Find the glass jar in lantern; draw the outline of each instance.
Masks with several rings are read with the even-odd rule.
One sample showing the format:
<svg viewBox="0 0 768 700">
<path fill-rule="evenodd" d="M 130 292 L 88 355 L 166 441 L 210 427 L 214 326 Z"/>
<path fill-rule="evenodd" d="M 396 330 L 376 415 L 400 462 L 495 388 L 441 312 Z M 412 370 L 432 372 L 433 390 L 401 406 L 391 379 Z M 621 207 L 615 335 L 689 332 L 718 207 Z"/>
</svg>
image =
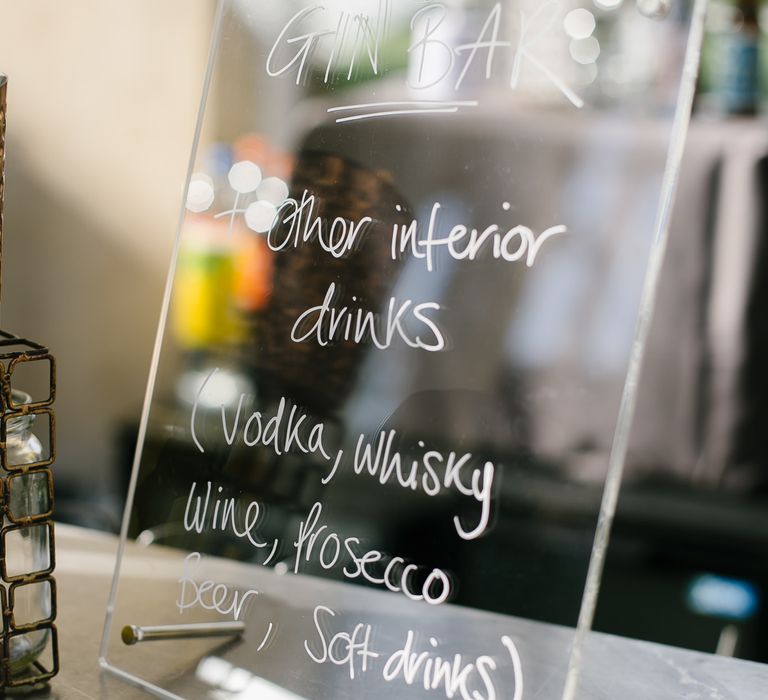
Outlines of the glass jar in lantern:
<svg viewBox="0 0 768 700">
<path fill-rule="evenodd" d="M 37 628 L 53 621 L 54 582 L 48 575 L 52 570 L 52 528 L 50 523 L 39 522 L 50 516 L 53 504 L 52 475 L 48 469 L 26 470 L 25 466 L 40 463 L 44 458 L 44 447 L 33 431 L 37 413 L 21 413 L 8 416 L 5 431 L 5 460 L 9 472 L 3 476 L 4 513 L 3 524 L 4 556 L 1 567 L 5 586 L 2 594 L 4 611 L 11 618 L 6 621 L 10 631 L 7 648 L 10 676 L 18 677 L 38 659 L 48 643 L 50 635 L 49 627 Z M 14 389 L 12 395 L 14 407 L 22 408 L 31 403 L 31 396 Z"/>
</svg>

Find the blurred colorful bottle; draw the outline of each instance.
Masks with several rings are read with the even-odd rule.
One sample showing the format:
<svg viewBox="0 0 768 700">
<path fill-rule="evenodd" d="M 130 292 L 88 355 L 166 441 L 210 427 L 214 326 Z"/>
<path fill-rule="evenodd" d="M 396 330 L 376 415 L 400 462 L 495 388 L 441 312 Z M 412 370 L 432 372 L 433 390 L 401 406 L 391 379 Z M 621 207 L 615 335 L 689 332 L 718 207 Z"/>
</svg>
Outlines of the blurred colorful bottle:
<svg viewBox="0 0 768 700">
<path fill-rule="evenodd" d="M 711 9 L 710 30 L 713 34 L 709 40 L 711 55 L 706 62 L 711 64 L 712 96 L 719 110 L 727 114 L 756 114 L 760 101 L 760 80 L 759 71 L 761 43 L 758 0 L 741 0 L 729 3 L 717 2 Z"/>
<path fill-rule="evenodd" d="M 186 350 L 203 350 L 212 346 L 237 342 L 241 335 L 241 326 L 234 303 L 235 289 L 234 261 L 235 257 L 235 239 L 229 232 L 229 220 L 192 216 L 187 219 L 176 272 L 172 311 L 172 326 L 176 340 Z"/>
<path fill-rule="evenodd" d="M 234 292 L 235 304 L 239 311 L 249 314 L 256 313 L 264 309 L 268 303 L 272 287 L 272 280 L 273 252 L 269 249 L 264 236 L 253 233 L 247 233 L 239 237 L 238 248 L 234 261 Z"/>
</svg>

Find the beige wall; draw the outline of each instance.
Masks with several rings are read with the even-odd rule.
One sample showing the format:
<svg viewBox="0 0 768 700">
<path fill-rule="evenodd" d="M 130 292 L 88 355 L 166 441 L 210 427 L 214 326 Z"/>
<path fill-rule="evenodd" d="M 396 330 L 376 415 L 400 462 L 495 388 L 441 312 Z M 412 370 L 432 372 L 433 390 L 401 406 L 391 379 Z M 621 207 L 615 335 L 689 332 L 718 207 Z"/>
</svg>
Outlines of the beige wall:
<svg viewBox="0 0 768 700">
<path fill-rule="evenodd" d="M 60 483 L 78 479 L 96 491 L 109 488 L 114 457 L 111 447 L 118 422 L 138 420 L 186 171 L 214 11 L 214 0 L 0 0 L 0 71 L 9 75 L 7 194 L 3 271 L 2 328 L 48 343 L 59 362 L 59 397 L 57 403 L 59 454 L 56 470 Z"/>
</svg>

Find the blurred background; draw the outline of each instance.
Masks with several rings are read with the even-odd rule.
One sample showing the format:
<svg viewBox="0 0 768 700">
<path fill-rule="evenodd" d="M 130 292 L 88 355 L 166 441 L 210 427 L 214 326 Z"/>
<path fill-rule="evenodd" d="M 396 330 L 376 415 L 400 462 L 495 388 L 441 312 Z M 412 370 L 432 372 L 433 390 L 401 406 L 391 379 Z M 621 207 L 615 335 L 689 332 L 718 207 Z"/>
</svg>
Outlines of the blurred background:
<svg viewBox="0 0 768 700">
<path fill-rule="evenodd" d="M 179 213 L 211 31 L 214 2 L 82 2 L 67 9 L 54 2 L 17 3 L 12 0 L 0 3 L 0 62 L 9 78 L 7 196 L 4 249 L 2 323 L 16 334 L 35 338 L 53 348 L 60 364 L 58 412 L 60 441 L 57 479 L 60 515 L 98 528 L 116 528 L 124 487 L 119 472 L 127 447 L 120 441 L 123 431 L 132 431 L 140 413 L 163 290 Z M 88 504 L 67 516 L 68 494 L 75 502 Z"/>
<path fill-rule="evenodd" d="M 176 229 L 215 8 L 215 0 L 106 0 L 0 0 L 0 69 L 9 75 L 8 148 L 3 278 L 2 328 L 47 344 L 59 360 L 58 399 L 57 514 L 61 521 L 115 532 L 119 524 L 168 265 Z M 630 447 L 626 480 L 612 542 L 596 626 L 603 631 L 768 662 L 768 443 L 764 436 L 768 413 L 768 263 L 766 206 L 768 185 L 768 2 L 711 0 L 697 97 Z M 220 100 L 234 107 L 209 115 L 207 141 L 232 143 L 243 131 L 235 116 L 243 96 L 232 94 Z M 610 95 L 642 84 L 643 78 L 619 63 L 595 89 Z M 638 35 L 632 67 L 652 63 L 661 51 Z M 620 5 L 622 0 L 596 2 L 596 13 Z M 212 147 L 210 162 L 233 157 Z M 589 471 L 590 445 L 583 446 L 583 470 Z M 275 173 L 291 170 L 276 154 Z M 623 32 L 641 31 L 629 21 Z M 261 147 L 241 142 L 240 149 Z"/>
</svg>

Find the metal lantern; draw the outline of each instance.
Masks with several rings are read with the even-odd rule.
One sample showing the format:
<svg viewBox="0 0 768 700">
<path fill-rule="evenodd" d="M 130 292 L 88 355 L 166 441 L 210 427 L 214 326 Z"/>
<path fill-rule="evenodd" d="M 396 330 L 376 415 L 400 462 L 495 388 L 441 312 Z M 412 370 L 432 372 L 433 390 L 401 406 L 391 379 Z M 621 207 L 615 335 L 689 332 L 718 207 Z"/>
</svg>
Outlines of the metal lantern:
<svg viewBox="0 0 768 700">
<path fill-rule="evenodd" d="M 53 477 L 49 467 L 55 459 L 55 417 L 51 407 L 55 398 L 55 360 L 45 346 L 0 330 L 0 506 L 4 512 L 0 534 L 0 604 L 2 611 L 0 674 L 0 689 L 44 683 L 57 674 L 59 667 L 58 644 L 56 626 L 56 584 L 52 574 L 55 564 L 54 527 L 52 519 L 54 504 Z M 0 261 L 2 257 L 2 216 L 4 192 L 5 138 L 7 77 L 0 75 Z M 29 369 L 43 369 L 47 378 L 47 393 L 34 399 L 22 391 L 15 378 Z M 33 422 L 44 428 L 43 444 L 32 433 Z"/>
</svg>

